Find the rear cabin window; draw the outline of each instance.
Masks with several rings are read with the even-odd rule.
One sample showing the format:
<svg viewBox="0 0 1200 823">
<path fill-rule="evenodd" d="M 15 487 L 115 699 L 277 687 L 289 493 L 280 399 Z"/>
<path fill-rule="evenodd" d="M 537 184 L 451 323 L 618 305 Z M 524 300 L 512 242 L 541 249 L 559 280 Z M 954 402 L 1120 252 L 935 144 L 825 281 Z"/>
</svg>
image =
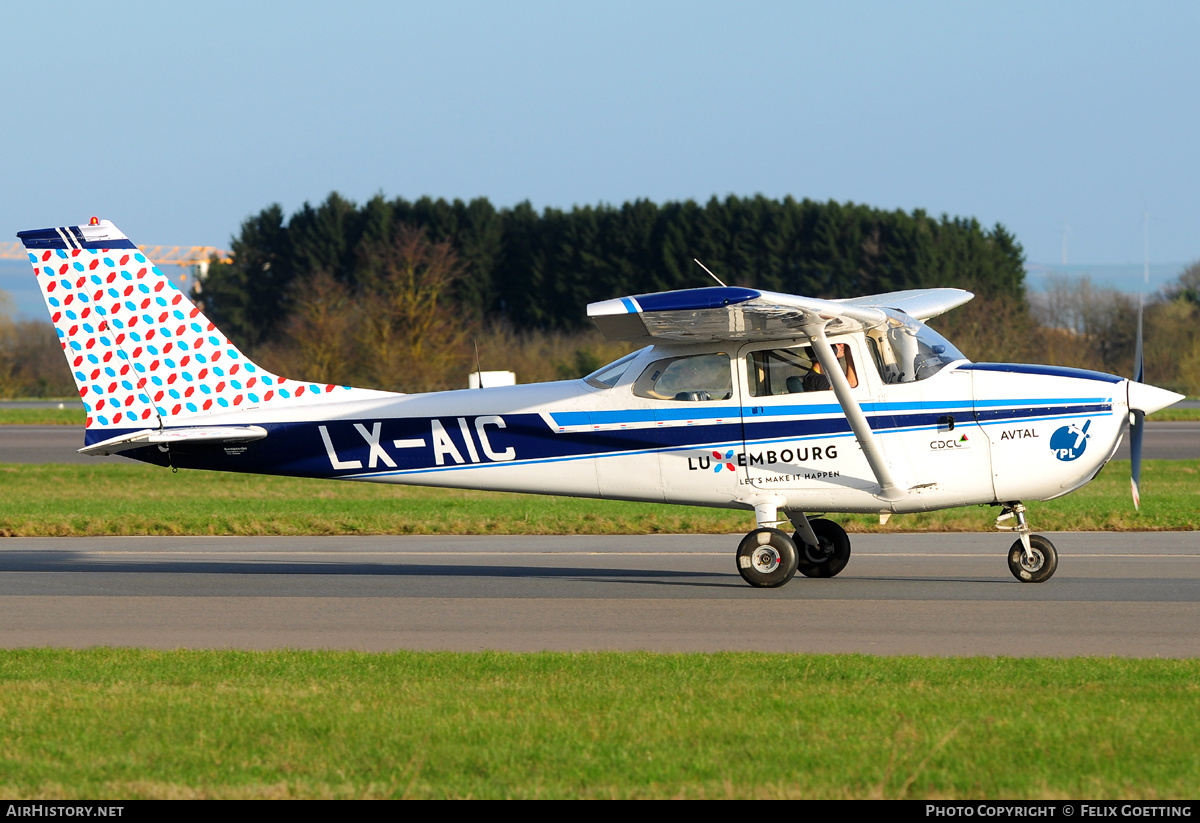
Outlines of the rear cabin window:
<svg viewBox="0 0 1200 823">
<path fill-rule="evenodd" d="M 687 402 L 704 402 L 725 400 L 732 397 L 731 362 L 727 353 L 714 353 L 662 359 L 651 363 L 642 373 L 634 384 L 633 393 L 638 396 L 654 399 Z"/>
<path fill-rule="evenodd" d="M 828 390 L 832 387 L 810 347 L 756 351 L 747 355 L 747 369 L 750 395 L 755 397 L 776 396 Z M 831 345 L 850 386 L 854 389 L 858 384 L 857 371 L 848 345 L 839 343 Z"/>
<path fill-rule="evenodd" d="M 601 368 L 584 378 L 587 383 L 597 388 L 606 389 L 615 386 L 635 359 L 641 352 L 635 351 Z"/>
</svg>

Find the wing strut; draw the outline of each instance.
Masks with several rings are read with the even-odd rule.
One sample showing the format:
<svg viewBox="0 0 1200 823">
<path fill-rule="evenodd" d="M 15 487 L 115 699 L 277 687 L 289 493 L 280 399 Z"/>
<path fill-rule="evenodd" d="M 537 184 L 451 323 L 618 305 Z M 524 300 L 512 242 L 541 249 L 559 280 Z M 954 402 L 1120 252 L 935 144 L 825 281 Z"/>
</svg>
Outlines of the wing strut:
<svg viewBox="0 0 1200 823">
<path fill-rule="evenodd" d="M 890 502 L 899 500 L 906 496 L 906 491 L 897 484 L 885 462 L 879 440 L 871 429 L 860 406 L 851 394 L 851 388 L 826 337 L 823 325 L 816 325 L 815 329 L 811 328 L 805 330 L 809 335 L 819 362 L 831 383 L 835 395 L 880 486 L 879 498 Z"/>
</svg>

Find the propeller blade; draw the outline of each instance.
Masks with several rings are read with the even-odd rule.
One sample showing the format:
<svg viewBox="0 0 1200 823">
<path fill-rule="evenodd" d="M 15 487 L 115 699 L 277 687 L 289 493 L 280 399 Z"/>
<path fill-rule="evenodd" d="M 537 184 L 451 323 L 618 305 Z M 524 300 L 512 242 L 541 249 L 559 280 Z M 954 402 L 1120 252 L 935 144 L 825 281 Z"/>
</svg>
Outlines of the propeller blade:
<svg viewBox="0 0 1200 823">
<path fill-rule="evenodd" d="M 1130 412 L 1131 419 L 1130 430 L 1131 480 L 1132 499 L 1136 510 L 1140 510 L 1140 501 L 1139 490 L 1141 467 L 1142 446 L 1145 412 L 1135 409 Z"/>
<path fill-rule="evenodd" d="M 1139 293 L 1139 302 L 1137 324 L 1137 337 L 1135 353 L 1134 370 L 1134 381 L 1140 383 L 1144 383 L 1143 334 L 1143 302 L 1142 297 Z"/>
<path fill-rule="evenodd" d="M 1142 441 L 1144 430 L 1145 411 L 1131 408 L 1130 413 L 1131 490 L 1135 510 L 1140 511 L 1140 497 L 1139 490 L 1141 467 Z M 1143 330 L 1143 310 L 1144 302 L 1143 295 L 1139 292 L 1139 300 L 1137 322 L 1137 335 L 1134 365 L 1134 381 L 1144 385 Z"/>
</svg>

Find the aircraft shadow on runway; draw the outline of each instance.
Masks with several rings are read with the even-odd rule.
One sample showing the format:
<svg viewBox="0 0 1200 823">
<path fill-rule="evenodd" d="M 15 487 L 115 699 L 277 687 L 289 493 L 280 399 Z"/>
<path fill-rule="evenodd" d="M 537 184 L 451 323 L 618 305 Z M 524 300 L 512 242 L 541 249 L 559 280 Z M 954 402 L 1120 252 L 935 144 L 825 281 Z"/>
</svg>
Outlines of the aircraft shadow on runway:
<svg viewBox="0 0 1200 823">
<path fill-rule="evenodd" d="M 16 550 L 0 552 L 0 573 L 36 573 L 154 575 L 294 576 L 298 580 L 321 576 L 405 579 L 454 580 L 481 579 L 520 581 L 552 580 L 624 585 L 736 591 L 763 596 L 769 592 L 748 588 L 732 568 L 728 573 L 699 570 L 532 565 L 427 563 L 381 562 L 314 561 L 136 560 L 99 560 L 85 553 Z M 1187 578 L 1066 578 L 1031 587 L 998 574 L 994 577 L 925 575 L 862 576 L 849 573 L 830 580 L 796 578 L 793 595 L 815 599 L 964 600 L 994 599 L 1032 601 L 1200 602 L 1200 588 Z M 3 594 L 19 594 L 23 588 L 18 579 L 8 578 L 0 588 Z"/>
<path fill-rule="evenodd" d="M 294 575 L 338 575 L 459 578 L 556 579 L 657 583 L 671 583 L 679 585 L 727 585 L 739 588 L 747 588 L 731 569 L 729 574 L 696 570 L 688 571 L 647 568 L 607 568 L 568 566 L 461 564 L 332 562 L 181 560 L 98 560 L 87 555 L 68 552 L 8 551 L 0 554 L 0 572 L 38 572 L 152 574 Z"/>
</svg>

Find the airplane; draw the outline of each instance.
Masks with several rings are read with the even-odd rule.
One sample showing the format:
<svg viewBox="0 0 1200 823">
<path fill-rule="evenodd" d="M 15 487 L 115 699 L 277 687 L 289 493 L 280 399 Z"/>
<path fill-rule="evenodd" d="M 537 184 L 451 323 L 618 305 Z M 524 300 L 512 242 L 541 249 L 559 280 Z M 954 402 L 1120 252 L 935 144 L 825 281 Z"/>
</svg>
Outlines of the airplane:
<svg viewBox="0 0 1200 823">
<path fill-rule="evenodd" d="M 86 408 L 84 455 L 118 455 L 167 467 L 683 504 L 754 511 L 755 525 L 735 550 L 736 569 L 748 584 L 765 589 L 784 585 L 796 574 L 829 579 L 844 570 L 852 553 L 848 535 L 827 513 L 891 515 L 973 505 L 1001 507 L 996 526 L 1018 534 L 1007 555 L 1010 571 L 1020 582 L 1045 582 L 1057 571 L 1058 553 L 1049 539 L 1031 532 L 1024 501 L 1058 498 L 1092 481 L 1130 430 L 1136 506 L 1144 416 L 1183 399 L 1178 394 L 1141 383 L 1140 344 L 1136 379 L 1058 366 L 972 362 L 924 321 L 964 304 L 974 295 L 954 288 L 917 289 L 850 299 L 821 299 L 722 285 L 616 298 L 588 305 L 587 313 L 607 338 L 644 346 L 579 380 L 412 395 L 310 382 L 276 376 L 250 360 L 110 222 L 92 217 L 88 224 L 19 232 Z"/>
</svg>

